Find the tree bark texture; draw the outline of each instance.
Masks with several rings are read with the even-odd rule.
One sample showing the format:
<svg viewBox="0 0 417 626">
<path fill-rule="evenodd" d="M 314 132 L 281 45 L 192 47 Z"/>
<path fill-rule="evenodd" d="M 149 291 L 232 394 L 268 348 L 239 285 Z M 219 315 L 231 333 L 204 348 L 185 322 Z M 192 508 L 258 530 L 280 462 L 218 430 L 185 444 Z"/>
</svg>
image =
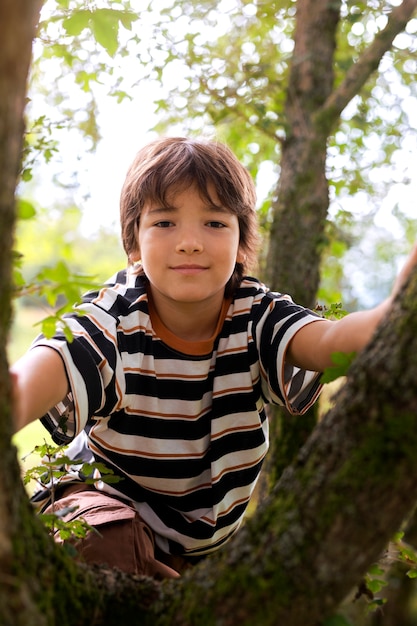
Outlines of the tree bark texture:
<svg viewBox="0 0 417 626">
<path fill-rule="evenodd" d="M 12 246 L 15 216 L 15 205 L 14 198 L 20 164 L 22 139 L 24 127 L 23 116 L 26 94 L 26 84 L 31 55 L 31 46 L 41 2 L 37 0 L 0 0 L 0 40 L 1 44 L 0 65 L 0 217 L 1 221 L 0 240 L 0 345 L 5 347 L 11 318 L 11 280 Z M 7 368 L 4 349 L 0 361 L 2 387 L 0 387 L 1 409 L 5 411 L 8 395 L 8 379 L 5 375 Z M 0 447 L 5 436 L 10 435 L 9 429 L 1 424 L 0 429 Z"/>
</svg>

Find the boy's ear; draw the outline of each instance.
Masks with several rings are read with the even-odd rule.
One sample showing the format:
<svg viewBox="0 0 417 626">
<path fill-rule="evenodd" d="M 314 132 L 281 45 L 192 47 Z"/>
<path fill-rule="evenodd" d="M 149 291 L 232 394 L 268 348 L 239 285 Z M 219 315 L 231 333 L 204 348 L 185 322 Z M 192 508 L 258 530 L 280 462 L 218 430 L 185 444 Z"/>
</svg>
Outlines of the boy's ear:
<svg viewBox="0 0 417 626">
<path fill-rule="evenodd" d="M 240 246 L 239 246 L 236 258 L 236 263 L 238 263 L 245 264 L 246 260 L 246 255 Z"/>
<path fill-rule="evenodd" d="M 133 265 L 141 260 L 141 255 L 139 245 L 139 219 L 135 220 L 133 225 L 134 235 L 133 240 L 129 240 L 132 246 L 131 252 L 129 254 L 129 263 Z"/>
<path fill-rule="evenodd" d="M 133 264 L 139 262 L 141 258 L 141 256 L 139 248 L 138 248 L 134 250 L 129 254 L 129 261 Z"/>
</svg>

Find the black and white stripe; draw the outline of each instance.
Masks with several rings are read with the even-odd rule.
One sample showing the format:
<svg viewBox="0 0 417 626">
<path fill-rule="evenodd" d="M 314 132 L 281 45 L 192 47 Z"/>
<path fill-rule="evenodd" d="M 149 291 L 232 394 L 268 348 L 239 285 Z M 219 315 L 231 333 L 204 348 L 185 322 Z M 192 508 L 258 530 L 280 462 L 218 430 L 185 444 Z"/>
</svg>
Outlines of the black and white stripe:
<svg viewBox="0 0 417 626">
<path fill-rule="evenodd" d="M 208 553 L 226 541 L 238 529 L 257 480 L 268 445 L 268 426 L 264 407 L 267 402 L 285 404 L 292 413 L 304 412 L 316 399 L 320 389 L 319 374 L 299 370 L 285 364 L 285 353 L 290 340 L 301 327 L 318 319 L 312 312 L 294 304 L 289 297 L 271 292 L 254 278 L 244 279 L 231 302 L 225 306 L 219 331 L 209 346 L 206 342 L 199 344 L 176 341 L 169 332 L 165 333 L 157 319 L 158 334 L 155 330 L 155 315 L 148 300 L 145 279 L 129 272 L 120 272 L 114 280 L 98 292 L 87 295 L 81 306 L 84 315 L 73 315 L 67 319 L 75 338 L 69 345 L 60 335 L 50 341 L 40 337 L 34 345 L 48 345 L 59 351 L 64 361 L 71 387 L 71 403 L 62 403 L 42 419 L 57 442 L 70 441 L 87 427 L 89 447 L 95 458 L 105 463 L 124 479 L 112 486 L 101 483 L 101 489 L 133 499 L 142 517 L 155 531 L 159 546 L 166 551 L 196 555 Z M 65 432 L 57 423 L 64 413 L 68 418 Z"/>
</svg>

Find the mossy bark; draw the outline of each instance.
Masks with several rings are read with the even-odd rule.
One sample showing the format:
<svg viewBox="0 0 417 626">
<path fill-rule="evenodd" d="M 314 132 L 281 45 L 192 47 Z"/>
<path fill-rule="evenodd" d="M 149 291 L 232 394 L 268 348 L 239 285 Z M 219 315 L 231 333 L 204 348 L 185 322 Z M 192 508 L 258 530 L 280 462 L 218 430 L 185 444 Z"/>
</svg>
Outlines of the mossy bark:
<svg viewBox="0 0 417 626">
<path fill-rule="evenodd" d="M 279 178 L 271 206 L 272 220 L 267 260 L 266 281 L 272 289 L 290 294 L 296 302 L 314 308 L 319 287 L 322 254 L 328 244 L 326 230 L 329 201 L 329 190 L 326 172 L 327 146 L 329 138 L 339 124 L 341 112 L 357 94 L 378 66 L 385 53 L 389 50 L 396 35 L 403 30 L 417 8 L 417 0 L 406 0 L 390 12 L 386 26 L 350 67 L 339 85 L 334 86 L 334 72 L 337 32 L 342 4 L 339 0 L 297 0 L 296 26 L 285 108 L 285 136 L 282 140 Z M 291 418 L 282 407 L 271 411 L 271 446 L 267 466 L 270 475 L 261 482 L 263 493 L 280 472 L 284 462 L 292 460 L 295 443 L 303 441 L 315 425 L 317 412 L 314 406 L 310 411 L 307 419 Z"/>
</svg>

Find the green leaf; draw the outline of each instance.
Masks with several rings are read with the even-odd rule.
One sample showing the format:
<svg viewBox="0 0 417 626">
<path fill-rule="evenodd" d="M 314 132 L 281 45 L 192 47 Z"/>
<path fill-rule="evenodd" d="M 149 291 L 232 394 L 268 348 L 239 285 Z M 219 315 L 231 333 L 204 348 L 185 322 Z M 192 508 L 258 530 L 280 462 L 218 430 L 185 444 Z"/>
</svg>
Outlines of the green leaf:
<svg viewBox="0 0 417 626">
<path fill-rule="evenodd" d="M 415 569 L 414 569 L 407 571 L 406 576 L 411 579 L 417 578 L 417 570 Z"/>
<path fill-rule="evenodd" d="M 374 564 L 369 568 L 368 573 L 373 576 L 379 576 L 383 575 L 384 571 L 378 564 Z"/>
<path fill-rule="evenodd" d="M 34 206 L 29 200 L 19 199 L 17 203 L 17 213 L 18 219 L 26 220 L 33 218 L 36 214 L 36 210 Z"/>
<path fill-rule="evenodd" d="M 42 332 L 45 337 L 49 339 L 53 337 L 55 333 L 56 329 L 56 321 L 55 317 L 51 316 L 48 317 L 42 320 L 41 325 Z"/>
<path fill-rule="evenodd" d="M 21 289 L 26 283 L 25 279 L 20 269 L 16 268 L 14 268 L 13 273 L 13 280 L 14 284 L 17 289 Z"/>
<path fill-rule="evenodd" d="M 65 323 L 62 328 L 64 335 L 68 343 L 72 343 L 74 339 L 74 337 L 72 331 L 68 325 L 68 324 Z"/>
<path fill-rule="evenodd" d="M 96 469 L 102 474 L 112 474 L 113 472 L 113 470 L 112 470 L 102 463 L 100 462 L 94 462 L 91 466 L 92 469 Z"/>
<path fill-rule="evenodd" d="M 90 25 L 90 20 L 92 16 L 91 11 L 85 10 L 80 10 L 72 12 L 69 17 L 63 20 L 62 25 L 68 36 L 76 36 L 80 35 L 82 31 Z"/>
<path fill-rule="evenodd" d="M 377 578 L 371 578 L 366 581 L 367 588 L 374 593 L 378 593 L 382 588 L 388 584 L 385 580 Z"/>
<path fill-rule="evenodd" d="M 345 311 L 342 307 L 342 303 L 333 303 L 329 306 L 331 307 L 325 311 L 324 316 L 327 319 L 340 319 L 346 316 L 347 315 L 347 311 Z"/>
<path fill-rule="evenodd" d="M 33 174 L 32 167 L 25 167 L 21 173 L 21 177 L 24 182 L 27 182 L 33 179 Z"/>
<path fill-rule="evenodd" d="M 66 447 L 62 446 L 55 446 L 46 442 L 43 444 L 36 445 L 31 454 L 36 454 L 42 457 L 46 456 L 50 457 L 58 453 Z"/>
<path fill-rule="evenodd" d="M 132 28 L 132 22 L 133 22 L 138 19 L 138 14 L 127 11 L 119 11 L 119 17 L 120 21 L 125 29 L 127 30 L 131 30 Z"/>
<path fill-rule="evenodd" d="M 104 48 L 105 48 L 109 55 L 113 57 L 117 51 L 119 43 L 118 40 L 119 18 L 116 11 L 112 12 L 104 10 L 96 10 L 91 17 L 91 28 L 97 42 Z"/>
<path fill-rule="evenodd" d="M 104 477 L 102 477 L 102 482 L 104 482 L 106 484 L 115 484 L 120 482 L 124 479 L 123 478 L 118 476 L 112 475 L 107 475 Z"/>
<path fill-rule="evenodd" d="M 133 97 L 129 94 L 126 92 L 121 90 L 117 90 L 113 92 L 112 91 L 111 95 L 116 98 L 118 104 L 122 102 L 126 99 L 130 101 L 133 101 Z"/>
<path fill-rule="evenodd" d="M 379 609 L 387 602 L 387 598 L 376 598 L 369 603 L 366 609 L 367 614 Z"/>
<path fill-rule="evenodd" d="M 49 267 L 44 269 L 39 275 L 40 278 L 60 283 L 67 283 L 70 273 L 67 265 L 64 262 L 60 261 L 53 267 Z"/>
<path fill-rule="evenodd" d="M 416 563 L 417 561 L 417 555 L 414 549 L 408 546 L 404 545 L 399 545 L 398 548 L 400 552 L 400 555 L 402 559 L 408 561 L 406 562 Z"/>
<path fill-rule="evenodd" d="M 86 462 L 87 463 L 83 463 L 80 469 L 80 472 L 85 475 L 89 475 L 93 473 L 94 469 L 94 464 Z"/>
<path fill-rule="evenodd" d="M 332 382 L 338 378 L 346 375 L 349 368 L 356 355 L 355 352 L 348 353 L 340 352 L 331 354 L 334 365 L 328 368 L 326 368 L 321 377 L 321 383 L 327 383 Z"/>
</svg>

